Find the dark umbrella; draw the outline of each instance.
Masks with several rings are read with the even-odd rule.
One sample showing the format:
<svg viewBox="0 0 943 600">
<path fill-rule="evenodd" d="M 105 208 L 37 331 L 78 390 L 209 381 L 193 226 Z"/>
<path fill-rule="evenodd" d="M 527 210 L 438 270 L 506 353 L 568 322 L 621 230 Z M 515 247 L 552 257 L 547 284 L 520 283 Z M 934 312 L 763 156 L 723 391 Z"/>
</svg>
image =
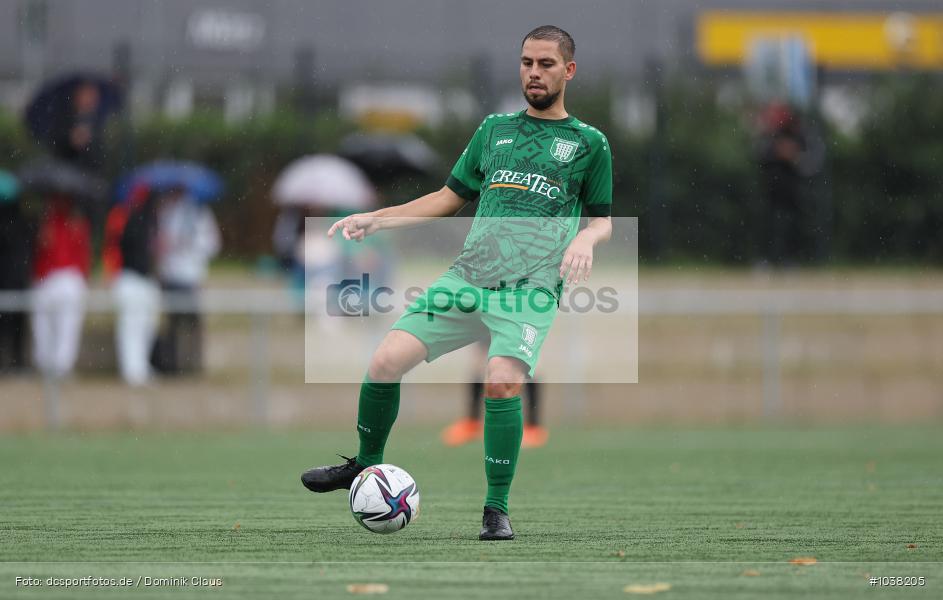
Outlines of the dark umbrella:
<svg viewBox="0 0 943 600">
<path fill-rule="evenodd" d="M 98 89 L 99 101 L 97 109 L 91 119 L 98 128 L 102 127 L 106 118 L 121 109 L 122 103 L 122 93 L 115 83 L 103 76 L 90 73 L 73 73 L 52 80 L 42 87 L 28 105 L 25 114 L 26 125 L 36 139 L 45 143 L 53 142 L 60 133 L 57 129 L 62 126 L 63 121 L 73 113 L 72 102 L 74 91 L 83 84 L 92 84 Z"/>
<path fill-rule="evenodd" d="M 217 200 L 223 191 L 224 185 L 222 180 L 216 172 L 198 163 L 183 161 L 158 161 L 137 168 L 121 179 L 116 187 L 115 196 L 117 201 L 124 201 L 133 187 L 142 184 L 157 192 L 175 189 L 183 189 L 196 201 L 207 203 Z"/>
<path fill-rule="evenodd" d="M 104 181 L 65 161 L 51 158 L 34 160 L 19 171 L 19 179 L 24 187 L 37 191 L 47 193 L 59 193 L 68 195 L 84 201 L 93 203 L 102 200 L 106 195 L 106 185 Z"/>
<path fill-rule="evenodd" d="M 439 163 L 437 153 L 421 139 L 413 135 L 360 134 L 349 135 L 342 141 L 339 154 L 358 165 L 373 181 L 392 179 L 400 176 L 415 175 L 430 175 Z"/>
</svg>

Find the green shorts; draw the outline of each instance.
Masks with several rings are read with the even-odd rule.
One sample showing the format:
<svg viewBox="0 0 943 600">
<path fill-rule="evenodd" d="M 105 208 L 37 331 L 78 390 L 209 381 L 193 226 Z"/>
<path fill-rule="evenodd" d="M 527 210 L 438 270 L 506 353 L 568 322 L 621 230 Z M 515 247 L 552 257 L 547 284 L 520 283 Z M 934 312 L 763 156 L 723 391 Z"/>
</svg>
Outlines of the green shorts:
<svg viewBox="0 0 943 600">
<path fill-rule="evenodd" d="M 449 270 L 439 278 L 407 308 L 406 312 L 393 324 L 392 329 L 405 331 L 415 336 L 425 345 L 428 353 L 425 361 L 430 362 L 443 355 L 477 341 L 490 339 L 488 357 L 505 356 L 519 359 L 528 366 L 528 374 L 532 376 L 544 341 L 557 313 L 557 301 L 547 290 L 533 288 L 492 290 L 474 286 Z"/>
</svg>

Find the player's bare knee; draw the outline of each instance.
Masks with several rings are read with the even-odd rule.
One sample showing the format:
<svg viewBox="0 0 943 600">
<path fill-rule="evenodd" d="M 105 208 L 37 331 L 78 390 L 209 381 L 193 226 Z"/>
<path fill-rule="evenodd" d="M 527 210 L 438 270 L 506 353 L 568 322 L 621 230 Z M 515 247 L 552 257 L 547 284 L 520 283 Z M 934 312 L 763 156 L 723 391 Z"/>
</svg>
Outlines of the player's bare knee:
<svg viewBox="0 0 943 600">
<path fill-rule="evenodd" d="M 368 377 L 375 382 L 398 382 L 405 374 L 426 357 L 427 353 L 425 346 L 414 335 L 398 330 L 391 330 L 374 353 L 368 369 Z"/>
<path fill-rule="evenodd" d="M 486 397 L 495 398 L 509 398 L 519 395 L 525 379 L 525 366 L 516 359 L 504 357 L 495 357 L 489 360 L 485 390 Z"/>
<path fill-rule="evenodd" d="M 520 383 L 505 383 L 489 382 L 485 384 L 484 389 L 485 397 L 490 398 L 512 398 L 520 395 L 522 386 Z"/>
<path fill-rule="evenodd" d="M 399 381 L 403 374 L 400 367 L 394 357 L 390 352 L 382 351 L 377 351 L 372 358 L 368 370 L 368 375 L 371 381 L 382 383 Z"/>
</svg>

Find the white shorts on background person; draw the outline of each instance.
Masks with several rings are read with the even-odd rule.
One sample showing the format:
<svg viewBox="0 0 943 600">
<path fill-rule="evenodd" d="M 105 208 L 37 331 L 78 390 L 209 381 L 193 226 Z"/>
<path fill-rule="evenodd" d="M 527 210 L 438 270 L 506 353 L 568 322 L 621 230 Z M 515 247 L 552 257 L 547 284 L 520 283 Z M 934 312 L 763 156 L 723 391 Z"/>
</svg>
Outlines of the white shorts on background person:
<svg viewBox="0 0 943 600">
<path fill-rule="evenodd" d="M 67 376 L 73 369 L 78 355 L 87 291 L 87 285 L 84 277 L 78 269 L 68 268 L 52 272 L 33 286 L 33 303 L 32 326 L 34 345 L 34 360 L 37 368 L 44 375 L 58 378 Z"/>
<path fill-rule="evenodd" d="M 123 379 L 130 385 L 142 385 L 148 382 L 152 375 L 150 356 L 157 330 L 159 319 L 160 289 L 156 282 L 133 271 L 122 270 L 114 282 L 113 291 L 117 312 L 115 335 L 118 364 Z"/>
</svg>

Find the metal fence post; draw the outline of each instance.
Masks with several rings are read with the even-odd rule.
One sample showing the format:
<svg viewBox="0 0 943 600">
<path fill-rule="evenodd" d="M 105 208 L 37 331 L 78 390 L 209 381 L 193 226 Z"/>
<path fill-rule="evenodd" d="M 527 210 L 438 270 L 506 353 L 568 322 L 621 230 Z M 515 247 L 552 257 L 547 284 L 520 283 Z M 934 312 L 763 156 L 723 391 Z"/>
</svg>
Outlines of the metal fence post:
<svg viewBox="0 0 943 600">
<path fill-rule="evenodd" d="M 269 415 L 270 367 L 269 344 L 271 315 L 265 312 L 255 312 L 252 316 L 252 321 L 250 341 L 250 372 L 252 395 L 253 419 L 256 424 L 263 425 L 268 423 Z"/>
<path fill-rule="evenodd" d="M 763 362 L 763 416 L 767 419 L 779 415 L 782 409 L 781 388 L 780 332 L 782 316 L 777 308 L 769 306 L 763 314 L 762 350 Z"/>
<path fill-rule="evenodd" d="M 59 380 L 52 376 L 45 375 L 42 377 L 43 385 L 43 400 L 46 426 L 48 430 L 58 430 L 61 426 L 61 414 L 60 389 Z"/>
</svg>

